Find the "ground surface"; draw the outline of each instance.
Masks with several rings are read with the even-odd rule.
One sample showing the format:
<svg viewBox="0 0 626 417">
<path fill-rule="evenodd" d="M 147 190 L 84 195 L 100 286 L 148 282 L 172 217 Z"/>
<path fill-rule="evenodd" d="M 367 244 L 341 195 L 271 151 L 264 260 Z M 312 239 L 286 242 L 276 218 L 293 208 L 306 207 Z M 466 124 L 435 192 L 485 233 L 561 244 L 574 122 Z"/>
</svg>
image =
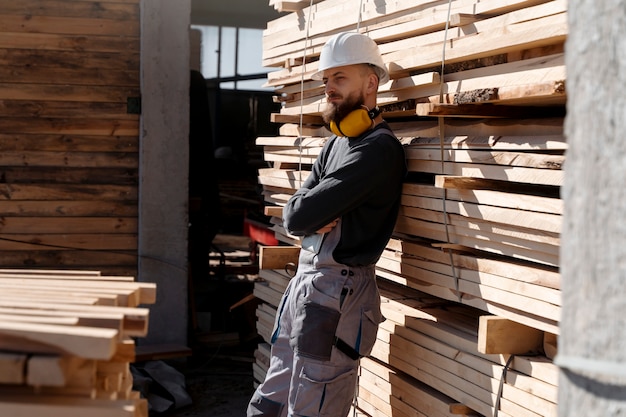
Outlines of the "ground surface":
<svg viewBox="0 0 626 417">
<path fill-rule="evenodd" d="M 211 272 L 209 276 L 197 277 L 193 283 L 193 310 L 190 314 L 193 330 L 188 344 L 194 355 L 174 365 L 185 377 L 185 391 L 191 396 L 192 404 L 162 413 L 151 413 L 151 417 L 245 417 L 247 405 L 254 391 L 252 368 L 254 351 L 259 341 L 256 331 L 256 317 L 255 313 L 258 300 L 247 300 L 252 293 L 258 265 L 251 258 L 251 240 L 244 236 L 218 234 L 213 241 L 214 249 L 221 251 L 221 257 L 215 251 L 211 251 Z M 220 268 L 220 259 L 223 264 Z M 250 267 L 256 265 L 256 269 Z"/>
<path fill-rule="evenodd" d="M 245 417 L 247 404 L 253 392 L 252 363 L 248 361 L 234 360 L 226 358 L 215 357 L 206 359 L 203 363 L 193 361 L 182 369 L 186 380 L 186 389 L 192 398 L 193 404 L 175 410 L 160 414 L 157 416 L 176 417 Z"/>
</svg>

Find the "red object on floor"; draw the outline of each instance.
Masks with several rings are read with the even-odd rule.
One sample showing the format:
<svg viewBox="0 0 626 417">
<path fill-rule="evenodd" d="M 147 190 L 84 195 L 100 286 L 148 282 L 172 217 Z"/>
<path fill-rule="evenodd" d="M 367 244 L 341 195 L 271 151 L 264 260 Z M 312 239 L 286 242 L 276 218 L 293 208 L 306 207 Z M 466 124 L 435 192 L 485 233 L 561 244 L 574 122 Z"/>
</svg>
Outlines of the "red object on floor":
<svg viewBox="0 0 626 417">
<path fill-rule="evenodd" d="M 275 237 L 273 231 L 268 228 L 265 224 L 246 218 L 244 220 L 243 231 L 244 235 L 249 237 L 255 242 L 268 246 L 275 246 L 279 244 L 279 241 Z"/>
</svg>

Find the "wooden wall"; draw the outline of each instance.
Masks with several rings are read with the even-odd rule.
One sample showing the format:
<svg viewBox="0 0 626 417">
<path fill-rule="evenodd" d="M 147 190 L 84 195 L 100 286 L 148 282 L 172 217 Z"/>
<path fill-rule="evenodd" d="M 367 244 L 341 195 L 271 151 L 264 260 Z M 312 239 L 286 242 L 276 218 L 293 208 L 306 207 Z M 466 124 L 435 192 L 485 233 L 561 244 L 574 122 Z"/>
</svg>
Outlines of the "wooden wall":
<svg viewBox="0 0 626 417">
<path fill-rule="evenodd" d="M 74 0 L 0 0 L 0 267 L 19 267 L 97 269 L 105 273 L 137 275 L 138 158 L 139 110 L 136 105 L 140 96 L 139 77 L 139 0 L 82 1 Z"/>
</svg>

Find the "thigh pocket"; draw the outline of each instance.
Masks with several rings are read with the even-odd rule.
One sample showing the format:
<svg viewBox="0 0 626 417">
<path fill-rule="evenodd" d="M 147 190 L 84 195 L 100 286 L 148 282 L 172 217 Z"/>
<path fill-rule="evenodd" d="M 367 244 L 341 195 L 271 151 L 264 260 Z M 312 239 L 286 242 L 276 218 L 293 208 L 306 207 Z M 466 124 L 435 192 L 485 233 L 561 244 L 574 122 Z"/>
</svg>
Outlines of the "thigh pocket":
<svg viewBox="0 0 626 417">
<path fill-rule="evenodd" d="M 330 360 L 333 345 L 340 316 L 340 313 L 334 309 L 308 301 L 302 304 L 297 311 L 293 326 L 290 344 L 293 349 L 301 356 L 326 361 Z"/>
<path fill-rule="evenodd" d="M 301 372 L 293 406 L 293 415 L 298 417 L 305 416 L 336 417 L 347 415 L 354 396 L 357 373 L 355 368 L 337 368 L 320 364 L 309 364 L 305 365 Z"/>
<path fill-rule="evenodd" d="M 379 324 L 382 320 L 382 316 L 379 310 L 363 310 L 361 313 L 359 332 L 356 343 L 356 349 L 361 356 L 368 356 L 371 352 L 376 341 Z"/>
</svg>

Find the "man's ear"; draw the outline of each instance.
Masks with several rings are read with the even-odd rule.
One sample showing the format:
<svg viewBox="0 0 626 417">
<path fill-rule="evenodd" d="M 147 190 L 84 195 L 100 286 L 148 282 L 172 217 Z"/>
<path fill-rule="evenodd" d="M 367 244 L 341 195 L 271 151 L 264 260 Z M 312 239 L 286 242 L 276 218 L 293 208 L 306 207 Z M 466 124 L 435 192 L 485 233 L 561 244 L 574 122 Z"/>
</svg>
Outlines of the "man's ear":
<svg viewBox="0 0 626 417">
<path fill-rule="evenodd" d="M 377 93 L 379 82 L 377 75 L 373 73 L 368 74 L 367 93 L 372 94 L 373 94 Z"/>
</svg>

